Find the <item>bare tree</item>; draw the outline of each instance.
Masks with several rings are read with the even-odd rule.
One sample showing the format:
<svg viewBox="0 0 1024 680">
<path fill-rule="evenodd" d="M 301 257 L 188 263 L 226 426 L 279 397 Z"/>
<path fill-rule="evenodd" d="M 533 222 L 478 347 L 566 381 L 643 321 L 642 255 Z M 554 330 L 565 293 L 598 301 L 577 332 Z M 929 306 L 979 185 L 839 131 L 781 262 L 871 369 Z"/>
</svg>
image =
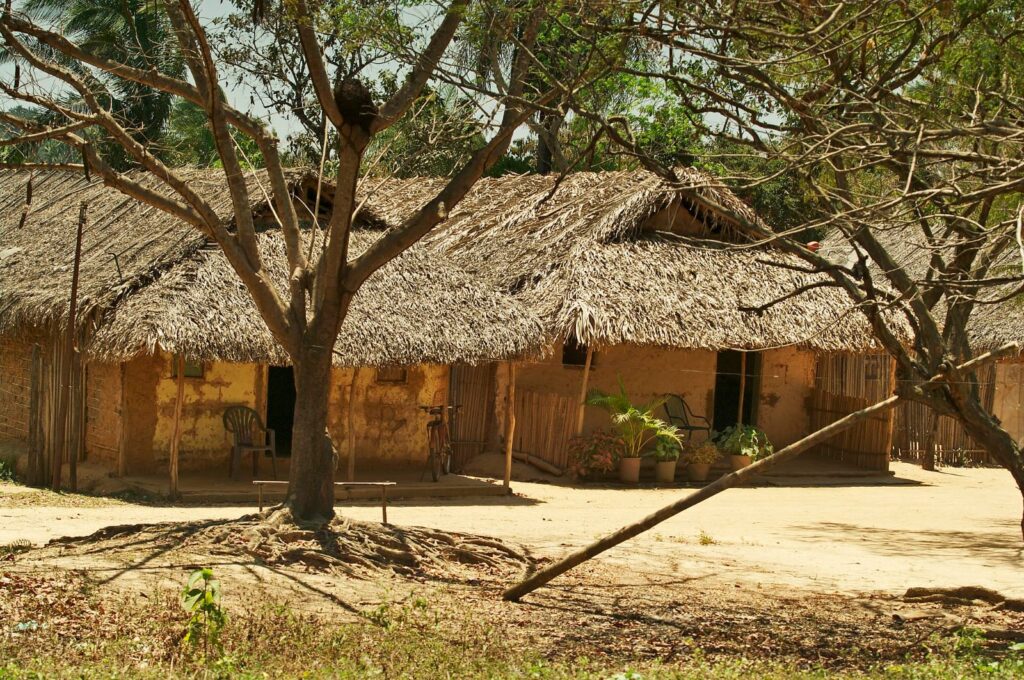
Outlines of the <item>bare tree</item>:
<svg viewBox="0 0 1024 680">
<path fill-rule="evenodd" d="M 700 7 L 674 2 L 635 5 L 634 23 L 616 30 L 637 31 L 664 47 L 661 68 L 634 73 L 664 81 L 678 93 L 678 102 L 707 141 L 703 161 L 744 170 L 722 180 L 746 189 L 787 173 L 798 173 L 811 191 L 807 221 L 782 233 L 734 214 L 737 224 L 756 243 L 771 243 L 805 260 L 807 271 L 827 275 L 828 283 L 845 291 L 897 365 L 896 395 L 955 418 L 1013 477 L 1024 495 L 1024 452 L 979 398 L 977 373 L 956 368 L 978 355 L 974 319 L 1024 292 L 1021 253 L 1024 128 L 1024 37 L 1019 30 L 1021 5 L 1000 0 L 961 5 L 939 2 L 751 2 L 702 3 Z M 675 176 L 638 148 L 628 127 L 602 120 L 608 134 L 637 152 L 638 160 L 668 178 Z M 840 257 L 810 250 L 795 236 L 808 229 L 831 233 L 830 238 L 845 244 Z"/>
<path fill-rule="evenodd" d="M 321 22 L 327 6 L 304 0 L 275 7 L 277 26 L 286 25 L 301 59 L 289 64 L 309 86 L 332 142 L 333 207 L 324 224 L 323 250 L 306 252 L 275 133 L 260 119 L 231 105 L 222 88 L 221 70 L 207 31 L 188 0 L 162 0 L 159 5 L 172 27 L 190 75 L 190 81 L 150 68 L 142 69 L 90 51 L 64 38 L 58 27 L 40 25 L 7 4 L 0 19 L 0 34 L 21 75 L 0 81 L 0 90 L 8 99 L 52 112 L 55 123 L 43 126 L 12 114 L 0 114 L 3 124 L 18 131 L 2 144 L 53 139 L 80 150 L 86 167 L 115 189 L 175 216 L 204 233 L 221 250 L 250 293 L 267 326 L 293 362 L 297 392 L 292 447 L 293 455 L 287 504 L 296 519 L 332 518 L 334 460 L 325 439 L 332 348 L 352 299 L 366 278 L 438 225 L 507 148 L 517 128 L 562 91 L 581 89 L 608 69 L 609 59 L 584 59 L 571 77 L 552 82 L 535 69 L 534 43 L 540 26 L 566 7 L 552 3 L 508 3 L 504 24 L 491 37 L 509 57 L 485 79 L 464 75 L 483 121 L 482 143 L 432 199 L 356 257 L 349 253 L 349 235 L 357 208 L 356 188 L 363 156 L 372 141 L 404 117 L 440 68 L 450 75 L 461 68 L 448 55 L 466 15 L 483 4 L 465 0 L 450 0 L 417 25 L 383 33 L 375 49 L 404 65 L 402 81 L 387 100 L 378 104 L 357 74 L 329 67 L 321 43 L 339 39 L 335 25 Z M 216 144 L 233 209 L 232 229 L 219 218 L 210 204 L 125 128 L 123 121 L 105 107 L 101 90 L 110 79 L 119 79 L 202 107 Z M 284 238 L 290 274 L 285 289 L 269 278 L 259 258 L 249 192 L 236 135 L 254 140 L 265 162 L 269 194 Z M 137 167 L 159 181 L 162 191 L 114 170 L 86 129 L 123 149 Z M 388 3 L 353 3 L 360 11 L 395 12 L 392 25 L 399 26 L 404 15 Z M 82 100 L 80 106 L 65 106 L 67 92 Z M 351 8 L 344 2 L 329 6 L 335 13 Z M 606 48 L 591 39 L 593 50 Z"/>
</svg>

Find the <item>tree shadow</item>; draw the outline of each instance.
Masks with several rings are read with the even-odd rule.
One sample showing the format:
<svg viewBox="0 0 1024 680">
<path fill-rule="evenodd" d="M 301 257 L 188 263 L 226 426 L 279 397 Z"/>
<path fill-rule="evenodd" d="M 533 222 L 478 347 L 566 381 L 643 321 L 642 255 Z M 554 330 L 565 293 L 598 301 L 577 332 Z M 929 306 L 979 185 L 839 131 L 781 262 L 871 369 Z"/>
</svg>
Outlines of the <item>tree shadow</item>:
<svg viewBox="0 0 1024 680">
<path fill-rule="evenodd" d="M 837 522 L 823 522 L 795 527 L 798 533 L 794 540 L 819 544 L 842 542 L 865 546 L 877 554 L 895 557 L 905 557 L 910 554 L 920 557 L 945 558 L 968 556 L 982 559 L 988 562 L 1024 568 L 1024 546 L 1019 537 L 1019 525 L 1012 521 L 1000 521 L 985 525 L 987 529 L 975 531 L 945 530 L 938 529 L 926 530 L 884 528 Z"/>
</svg>

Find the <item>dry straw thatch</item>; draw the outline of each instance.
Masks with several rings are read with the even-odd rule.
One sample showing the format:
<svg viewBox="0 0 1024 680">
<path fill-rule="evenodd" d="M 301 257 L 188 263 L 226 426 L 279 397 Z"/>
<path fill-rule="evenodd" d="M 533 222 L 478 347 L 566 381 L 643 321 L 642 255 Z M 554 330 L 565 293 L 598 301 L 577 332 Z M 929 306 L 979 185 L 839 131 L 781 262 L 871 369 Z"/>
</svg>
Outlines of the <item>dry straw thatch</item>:
<svg viewBox="0 0 1024 680">
<path fill-rule="evenodd" d="M 372 276 L 357 296 L 335 348 L 341 365 L 374 365 L 493 360 L 543 351 L 567 335 L 596 346 L 623 343 L 705 349 L 760 349 L 793 344 L 820 350 L 874 350 L 871 332 L 840 291 L 818 288 L 759 313 L 740 311 L 780 298 L 815 278 L 779 265 L 796 262 L 771 249 L 743 244 L 718 205 L 756 220 L 749 208 L 705 174 L 684 170 L 682 178 L 699 191 L 695 202 L 648 172 L 573 173 L 560 182 L 552 176 L 513 176 L 482 180 L 429 238 Z M 114 361 L 162 349 L 208 360 L 284 362 L 285 358 L 225 258 L 191 227 L 73 172 L 53 172 L 34 176 L 32 209 L 24 227 L 18 228 L 29 173 L 21 171 L 0 174 L 0 235 L 0 332 L 59 321 L 66 313 L 77 206 L 82 199 L 90 201 L 90 224 L 86 233 L 82 271 L 82 307 L 106 311 L 88 349 L 96 357 Z M 357 252 L 433 197 L 444 179 L 381 180 L 367 177 L 359 188 L 366 200 L 352 246 Z M 230 220 L 230 207 L 220 171 L 189 171 L 192 186 L 213 199 L 219 214 Z M 283 288 L 287 269 L 280 233 L 270 229 L 259 236 L 266 266 Z"/>
<path fill-rule="evenodd" d="M 678 190 L 648 172 L 575 173 L 557 185 L 554 176 L 531 176 L 485 179 L 460 203 L 437 233 L 428 238 L 428 246 L 443 251 L 463 269 L 488 280 L 493 288 L 508 290 L 543 319 L 549 340 L 575 335 L 580 341 L 597 346 L 626 343 L 684 348 L 757 350 L 792 344 L 818 350 L 872 350 L 878 348 L 868 326 L 841 291 L 825 288 L 811 290 L 758 314 L 740 309 L 765 305 L 819 278 L 777 265 L 799 266 L 800 262 L 773 249 L 744 244 L 717 205 L 756 221 L 750 208 L 704 173 L 683 169 L 680 180 L 700 194 L 696 204 L 683 198 Z M 391 180 L 376 184 L 368 202 L 377 217 L 395 224 L 436 190 L 436 183 L 420 180 Z"/>
<path fill-rule="evenodd" d="M 5 209 L 0 215 L 0 334 L 59 324 L 66 318 L 79 202 L 89 201 L 89 224 L 84 234 L 79 301 L 84 319 L 90 311 L 105 311 L 86 350 L 97 359 L 117 361 L 163 349 L 197 359 L 284 363 L 287 357 L 266 328 L 249 294 L 221 253 L 194 228 L 72 171 L 37 173 L 10 171 L 0 174 L 0 198 Z M 373 275 L 358 294 L 335 347 L 338 364 L 355 365 L 468 362 L 517 356 L 540 344 L 540 321 L 507 295 L 484 288 L 436 254 L 415 248 Z M 227 222 L 233 213 L 221 170 L 185 170 L 180 172 Z M 270 230 L 259 236 L 265 266 L 284 291 L 287 267 L 281 232 Z M 248 176 L 254 212 L 263 212 L 265 176 Z M 367 247 L 381 232 L 364 230 L 353 234 L 353 253 Z M 31 175 L 32 199 L 28 220 L 19 225 Z M 291 177 L 297 192 L 308 185 L 308 177 L 297 171 Z M 154 179 L 141 174 L 135 178 L 156 187 Z M 365 221 L 376 220 L 368 211 Z"/>
<path fill-rule="evenodd" d="M 416 246 L 372 275 L 355 297 L 335 346 L 335 364 L 349 366 L 367 366 L 469 362 L 523 355 L 540 343 L 541 323 L 507 295 L 491 293 L 433 253 Z M 94 351 L 100 358 L 117 359 L 161 348 L 197 359 L 287 364 L 287 357 L 269 332 L 249 294 L 219 250 L 205 250 L 177 266 L 118 305 L 94 338 Z M 260 252 L 268 272 L 283 286 L 287 271 L 284 241 L 279 231 L 259 234 Z M 381 235 L 379 231 L 362 229 L 353 232 L 350 246 L 354 255 L 360 253 Z"/>
<path fill-rule="evenodd" d="M 990 351 L 1011 343 L 1024 343 L 1024 294 L 1018 293 L 1019 283 L 981 287 L 978 292 L 964 291 L 970 294 L 977 294 L 977 298 L 968 327 L 969 341 L 974 352 Z M 919 228 L 892 228 L 873 231 L 874 236 L 882 243 L 889 255 L 919 281 L 923 281 L 929 270 L 931 258 L 936 252 L 950 254 L 959 242 L 959 236 L 953 236 L 927 244 Z M 856 262 L 853 249 L 848 240 L 839 232 L 828 235 L 823 243 L 822 252 L 835 262 L 849 265 Z M 1010 278 L 1019 276 L 1023 265 L 1019 249 L 1013 245 L 1005 250 L 998 262 L 990 271 L 989 276 Z M 947 300 L 943 297 L 933 311 L 933 316 L 941 328 L 947 309 Z M 886 287 L 884 274 L 875 263 L 869 262 L 877 285 Z M 934 285 L 944 285 L 938 281 Z"/>
</svg>

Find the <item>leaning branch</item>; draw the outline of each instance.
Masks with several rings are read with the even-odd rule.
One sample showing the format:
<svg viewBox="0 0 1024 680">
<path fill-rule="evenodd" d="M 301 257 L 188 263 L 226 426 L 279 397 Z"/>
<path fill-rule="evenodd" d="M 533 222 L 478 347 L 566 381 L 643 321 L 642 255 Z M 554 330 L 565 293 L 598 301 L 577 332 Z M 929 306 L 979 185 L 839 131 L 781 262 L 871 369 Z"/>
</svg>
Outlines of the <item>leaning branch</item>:
<svg viewBox="0 0 1024 680">
<path fill-rule="evenodd" d="M 728 489 L 736 486 L 787 461 L 795 458 L 809 449 L 852 427 L 861 422 L 886 411 L 903 401 L 904 397 L 894 395 L 882 401 L 844 417 L 765 458 L 739 471 L 728 474 L 694 493 L 658 510 L 638 522 L 629 525 L 567 556 L 508 589 L 503 594 L 503 600 L 516 601 L 574 567 L 648 530 L 654 526 Z M 1011 343 L 957 366 L 954 371 L 960 373 L 974 370 L 1021 348 L 1015 343 Z M 947 378 L 946 374 L 940 374 L 929 380 L 927 384 L 939 384 Z"/>
</svg>

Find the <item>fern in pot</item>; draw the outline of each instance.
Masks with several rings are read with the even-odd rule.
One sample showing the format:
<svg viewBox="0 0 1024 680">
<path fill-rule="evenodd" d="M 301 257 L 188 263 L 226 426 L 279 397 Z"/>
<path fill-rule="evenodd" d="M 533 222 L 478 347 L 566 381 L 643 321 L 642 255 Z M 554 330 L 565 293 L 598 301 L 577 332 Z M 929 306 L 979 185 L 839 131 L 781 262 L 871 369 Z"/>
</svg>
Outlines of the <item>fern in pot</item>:
<svg viewBox="0 0 1024 680">
<path fill-rule="evenodd" d="M 655 465 L 655 478 L 658 483 L 672 483 L 675 479 L 676 469 L 681 450 L 679 440 L 670 436 L 662 435 L 657 438 L 654 451 Z"/>
<path fill-rule="evenodd" d="M 739 424 L 741 425 L 731 426 L 718 433 L 715 440 L 719 448 L 730 457 L 730 463 L 733 470 L 737 471 L 749 465 L 755 461 L 766 457 L 774 453 L 774 447 L 764 432 L 758 428 L 752 426 Z"/>
<path fill-rule="evenodd" d="M 672 439 L 678 445 L 681 439 L 677 428 L 654 416 L 654 410 L 662 404 L 664 400 L 657 400 L 641 406 L 634 405 L 630 400 L 620 378 L 619 393 L 607 393 L 596 389 L 589 391 L 586 403 L 606 410 L 610 415 L 612 424 L 622 440 L 622 447 L 619 462 L 619 480 L 628 483 L 637 483 L 639 479 L 640 463 L 650 445 L 662 437 Z"/>
</svg>

